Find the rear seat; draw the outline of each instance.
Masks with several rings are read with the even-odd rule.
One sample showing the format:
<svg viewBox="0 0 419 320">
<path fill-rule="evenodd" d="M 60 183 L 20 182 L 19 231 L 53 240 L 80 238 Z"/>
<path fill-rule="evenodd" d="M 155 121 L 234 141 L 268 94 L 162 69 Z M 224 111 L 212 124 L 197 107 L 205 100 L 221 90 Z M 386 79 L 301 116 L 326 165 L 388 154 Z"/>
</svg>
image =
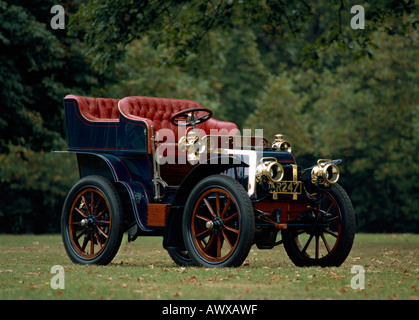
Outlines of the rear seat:
<svg viewBox="0 0 419 320">
<path fill-rule="evenodd" d="M 202 107 L 199 103 L 189 100 L 133 96 L 121 99 L 87 97 L 72 95 L 68 95 L 64 98 L 68 143 L 70 149 L 93 150 L 124 150 L 129 152 L 152 153 L 151 137 L 153 136 L 152 127 L 155 133 L 162 129 L 170 129 L 166 131 L 161 131 L 159 137 L 165 142 L 168 149 L 173 149 L 176 154 L 178 152 L 177 145 L 179 138 L 185 135 L 186 127 L 177 127 L 171 124 L 170 120 L 172 115 L 182 110 Z M 236 125 L 231 122 L 221 121 L 212 118 L 197 126 L 201 137 L 208 134 L 238 135 L 239 131 Z"/>
<path fill-rule="evenodd" d="M 79 96 L 71 95 L 67 95 L 64 99 L 75 99 L 78 103 L 79 108 L 80 112 L 85 119 L 89 121 L 96 122 L 119 122 L 119 114 L 118 105 L 119 99 L 105 98 L 99 98 Z"/>
</svg>

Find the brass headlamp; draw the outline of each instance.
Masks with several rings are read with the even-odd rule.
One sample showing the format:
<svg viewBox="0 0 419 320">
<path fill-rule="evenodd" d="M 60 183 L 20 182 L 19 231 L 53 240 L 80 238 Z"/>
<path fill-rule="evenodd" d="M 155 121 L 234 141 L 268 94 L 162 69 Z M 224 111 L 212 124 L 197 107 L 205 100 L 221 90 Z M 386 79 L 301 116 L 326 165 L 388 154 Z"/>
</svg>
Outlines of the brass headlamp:
<svg viewBox="0 0 419 320">
<path fill-rule="evenodd" d="M 339 178 L 339 170 L 337 166 L 331 161 L 333 160 L 325 159 L 319 159 L 317 162 L 317 166 L 314 166 L 311 171 L 311 175 L 312 183 L 316 184 L 319 179 L 319 183 L 327 186 L 331 184 L 333 184 L 337 182 Z"/>
<path fill-rule="evenodd" d="M 277 162 L 277 159 L 272 157 L 265 157 L 260 160 L 260 164 L 257 166 L 256 171 L 256 177 L 258 181 L 261 181 L 261 177 L 264 176 L 267 178 L 270 183 L 276 183 L 282 180 L 282 179 L 284 175 L 284 170 L 281 164 Z"/>
<path fill-rule="evenodd" d="M 280 151 L 284 151 L 291 152 L 291 145 L 288 141 L 284 140 L 284 136 L 281 134 L 276 134 L 275 137 L 275 139 L 272 145 L 272 148 L 277 150 Z"/>
</svg>

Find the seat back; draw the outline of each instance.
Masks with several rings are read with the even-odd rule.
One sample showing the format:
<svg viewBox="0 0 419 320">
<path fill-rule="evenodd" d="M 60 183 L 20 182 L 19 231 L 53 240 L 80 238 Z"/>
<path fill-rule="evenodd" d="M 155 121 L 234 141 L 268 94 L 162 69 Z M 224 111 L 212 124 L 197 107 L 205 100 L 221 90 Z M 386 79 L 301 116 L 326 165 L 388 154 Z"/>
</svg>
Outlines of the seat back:
<svg viewBox="0 0 419 320">
<path fill-rule="evenodd" d="M 185 133 L 185 127 L 177 127 L 171 124 L 170 119 L 172 115 L 182 110 L 193 108 L 203 108 L 200 104 L 194 101 L 178 99 L 158 98 L 150 97 L 132 96 L 123 98 L 119 103 L 119 109 L 122 115 L 130 119 L 138 120 L 144 118 L 152 121 L 155 132 L 159 131 L 161 129 L 169 129 L 174 132 L 176 141 Z M 210 134 L 210 129 L 225 129 L 226 132 L 234 131 L 234 135 L 238 133 L 237 126 L 233 123 L 211 119 L 199 125 L 196 128 L 204 130 L 206 134 Z"/>
<path fill-rule="evenodd" d="M 84 118 L 90 121 L 99 122 L 115 122 L 119 121 L 119 114 L 118 105 L 119 99 L 105 98 L 99 98 L 79 96 L 71 95 L 67 95 L 64 99 L 75 99 L 78 103 L 79 108 L 80 112 Z"/>
</svg>

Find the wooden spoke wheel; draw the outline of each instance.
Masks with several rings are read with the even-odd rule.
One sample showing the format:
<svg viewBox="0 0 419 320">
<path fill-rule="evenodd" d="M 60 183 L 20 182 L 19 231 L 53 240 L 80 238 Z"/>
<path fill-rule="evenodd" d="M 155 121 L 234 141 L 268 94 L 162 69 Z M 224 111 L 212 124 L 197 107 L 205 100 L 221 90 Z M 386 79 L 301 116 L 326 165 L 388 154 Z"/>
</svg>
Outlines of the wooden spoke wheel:
<svg viewBox="0 0 419 320">
<path fill-rule="evenodd" d="M 333 184 L 328 191 L 319 191 L 320 201 L 314 205 L 311 212 L 307 212 L 305 216 L 301 217 L 296 223 L 302 223 L 309 226 L 298 228 L 292 227 L 292 221 L 287 229 L 282 232 L 285 250 L 292 261 L 298 266 L 338 266 L 342 264 L 348 255 L 352 247 L 355 231 L 355 220 L 354 211 L 350 200 L 343 188 L 337 184 Z"/>
<path fill-rule="evenodd" d="M 207 178 L 200 182 L 193 190 L 185 207 L 183 226 L 184 241 L 191 259 L 198 265 L 207 266 L 220 266 L 225 267 L 241 265 L 247 256 L 253 242 L 254 232 L 254 218 L 250 199 L 242 186 L 235 180 L 225 176 L 215 175 Z"/>
<path fill-rule="evenodd" d="M 69 193 L 65 202 L 62 215 L 62 231 L 63 243 L 70 258 L 73 262 L 87 264 L 108 264 L 116 254 L 119 248 L 122 238 L 123 231 L 122 227 L 122 211 L 119 197 L 114 187 L 109 181 L 102 177 L 98 176 L 90 176 L 80 180 L 72 189 Z"/>
</svg>

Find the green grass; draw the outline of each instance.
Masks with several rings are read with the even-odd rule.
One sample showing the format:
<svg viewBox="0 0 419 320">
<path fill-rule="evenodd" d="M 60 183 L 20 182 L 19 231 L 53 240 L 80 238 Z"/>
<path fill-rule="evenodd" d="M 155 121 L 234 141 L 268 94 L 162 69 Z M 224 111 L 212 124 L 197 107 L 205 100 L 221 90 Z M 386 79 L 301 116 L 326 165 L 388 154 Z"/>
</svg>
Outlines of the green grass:
<svg viewBox="0 0 419 320">
<path fill-rule="evenodd" d="M 299 268 L 294 266 L 288 258 L 282 246 L 269 250 L 259 250 L 253 247 L 245 263 L 239 268 L 212 269 L 192 267 L 179 267 L 175 265 L 161 245 L 162 238 L 143 237 L 130 244 L 124 239 L 118 254 L 109 266 L 84 266 L 71 263 L 64 250 L 60 235 L 0 235 L 0 299 L 154 299 L 184 300 L 195 299 L 213 300 L 236 299 L 354 299 L 360 300 L 377 299 L 419 299 L 419 235 L 405 234 L 357 234 L 352 252 L 343 265 L 338 268 Z M 54 265 L 64 266 L 65 276 L 65 288 L 55 290 L 50 287 L 51 278 L 55 275 L 49 272 Z M 351 280 L 355 275 L 350 272 L 353 265 L 361 265 L 365 271 L 365 289 L 352 289 Z"/>
</svg>

